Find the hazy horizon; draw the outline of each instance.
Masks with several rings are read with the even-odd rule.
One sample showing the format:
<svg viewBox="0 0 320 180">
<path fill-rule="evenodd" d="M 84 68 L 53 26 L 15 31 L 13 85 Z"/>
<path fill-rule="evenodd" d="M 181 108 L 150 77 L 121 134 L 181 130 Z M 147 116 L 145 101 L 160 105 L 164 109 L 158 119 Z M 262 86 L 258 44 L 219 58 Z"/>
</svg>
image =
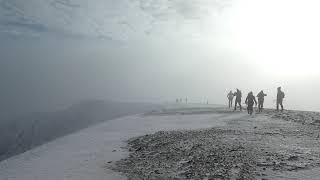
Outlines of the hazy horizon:
<svg viewBox="0 0 320 180">
<path fill-rule="evenodd" d="M 317 90 L 320 86 L 317 82 L 320 76 L 319 65 L 320 56 L 317 50 L 320 26 L 316 23 L 320 15 L 318 2 L 297 0 L 293 1 L 231 0 L 165 0 L 161 1 L 151 0 L 95 0 L 90 2 L 83 0 L 0 0 L 0 52 L 1 56 L 0 67 L 0 112 L 12 111 L 14 109 L 29 111 L 45 111 L 59 108 L 87 99 L 110 99 L 118 101 L 159 103 L 166 102 L 173 102 L 178 98 L 187 98 L 191 102 L 207 102 L 217 104 L 227 104 L 227 93 L 238 88 L 243 91 L 243 103 L 247 93 L 252 90 L 255 95 L 261 90 L 268 94 L 266 98 L 266 107 L 275 107 L 276 89 L 280 85 L 286 94 L 284 105 L 286 109 L 315 110 L 320 111 L 320 99 L 317 95 Z"/>
</svg>

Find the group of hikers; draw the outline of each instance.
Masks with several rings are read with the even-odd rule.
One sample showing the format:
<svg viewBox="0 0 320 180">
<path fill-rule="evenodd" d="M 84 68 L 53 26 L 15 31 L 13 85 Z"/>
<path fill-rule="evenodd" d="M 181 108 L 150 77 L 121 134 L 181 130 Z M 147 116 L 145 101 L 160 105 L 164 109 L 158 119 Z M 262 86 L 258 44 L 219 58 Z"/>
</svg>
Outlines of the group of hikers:
<svg viewBox="0 0 320 180">
<path fill-rule="evenodd" d="M 247 104 L 247 108 L 248 114 L 252 115 L 253 111 L 253 107 L 254 103 L 256 105 L 258 104 L 258 111 L 262 113 L 264 101 L 264 97 L 268 95 L 264 93 L 262 89 L 257 95 L 256 97 L 258 98 L 258 103 L 257 102 L 255 96 L 254 96 L 252 91 L 248 93 L 247 98 L 246 96 L 245 104 Z M 242 96 L 242 92 L 238 89 L 235 90 L 237 91 L 233 93 L 232 91 L 229 92 L 227 96 L 227 97 L 229 101 L 229 108 L 232 108 L 233 99 L 235 96 L 234 112 L 237 108 L 237 104 L 239 104 L 240 110 L 242 110 L 241 101 Z M 279 110 L 279 104 L 281 107 L 281 113 L 283 110 L 283 100 L 285 96 L 284 92 L 282 90 L 281 92 L 281 87 L 279 87 L 278 86 L 277 91 L 276 108 L 278 112 Z"/>
</svg>

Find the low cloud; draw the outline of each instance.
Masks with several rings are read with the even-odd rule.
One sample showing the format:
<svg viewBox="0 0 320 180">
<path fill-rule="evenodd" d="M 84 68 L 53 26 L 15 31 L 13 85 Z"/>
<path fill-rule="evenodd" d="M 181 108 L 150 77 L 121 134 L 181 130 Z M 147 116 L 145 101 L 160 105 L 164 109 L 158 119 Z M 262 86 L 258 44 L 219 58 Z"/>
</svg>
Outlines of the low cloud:
<svg viewBox="0 0 320 180">
<path fill-rule="evenodd" d="M 167 32 L 173 31 L 187 23 L 184 21 L 195 21 L 193 23 L 200 22 L 213 12 L 217 12 L 228 5 L 229 1 L 215 0 L 217 1 L 205 0 L 194 0 L 190 1 L 178 0 L 167 0 L 163 1 L 151 0 L 124 0 L 112 1 L 98 0 L 89 2 L 84 0 L 31 0 L 27 1 L 17 0 L 0 0 L 0 34 L 10 33 L 18 36 L 40 35 L 38 36 L 47 35 L 70 35 L 75 37 L 82 36 L 93 38 L 106 39 L 125 40 L 131 38 L 136 38 L 140 36 L 149 35 L 155 32 Z"/>
</svg>

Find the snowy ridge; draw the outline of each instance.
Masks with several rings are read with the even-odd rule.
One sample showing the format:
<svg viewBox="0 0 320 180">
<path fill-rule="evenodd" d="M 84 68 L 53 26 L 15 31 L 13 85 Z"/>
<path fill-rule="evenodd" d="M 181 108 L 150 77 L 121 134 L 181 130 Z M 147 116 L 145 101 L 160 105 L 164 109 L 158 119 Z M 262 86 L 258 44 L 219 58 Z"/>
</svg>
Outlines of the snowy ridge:
<svg viewBox="0 0 320 180">
<path fill-rule="evenodd" d="M 207 106 L 204 111 L 199 107 L 182 106 L 182 110 L 174 114 L 170 108 L 162 110 L 162 114 L 141 114 L 112 120 L 53 141 L 25 153 L 0 162 L 0 179 L 9 180 L 34 180 L 38 179 L 45 180 L 67 179 L 74 180 L 126 179 L 125 174 L 129 177 L 136 177 L 136 175 L 143 177 L 163 177 L 167 175 L 176 175 L 180 177 L 189 176 L 187 172 L 198 171 L 191 174 L 203 177 L 207 176 L 222 177 L 219 168 L 234 169 L 230 171 L 224 171 L 226 176 L 237 177 L 248 174 L 249 179 L 318 179 L 320 174 L 319 165 L 320 159 L 318 155 L 320 151 L 319 140 L 319 127 L 315 125 L 318 121 L 309 124 L 309 119 L 316 120 L 320 117 L 320 113 L 310 112 L 288 111 L 279 113 L 269 109 L 262 113 L 258 113 L 251 116 L 243 112 L 235 112 L 223 108 L 211 107 L 211 112 Z M 154 156 L 153 152 L 145 154 L 141 159 L 139 154 L 149 148 L 139 147 L 148 145 L 143 145 L 148 139 L 161 138 L 153 142 L 150 147 L 162 144 L 161 149 L 167 153 L 157 153 L 160 159 L 165 158 L 169 151 L 176 155 L 179 148 L 182 148 L 185 153 L 190 160 L 185 162 L 207 161 L 205 157 L 199 159 L 203 151 L 208 152 L 212 151 L 211 146 L 203 148 L 199 141 L 207 145 L 206 140 L 214 144 L 216 135 L 224 144 L 220 147 L 227 150 L 222 150 L 223 154 L 231 165 L 223 166 L 207 166 L 213 168 L 209 173 L 204 173 L 187 165 L 182 167 L 186 170 L 183 175 L 171 168 L 171 174 L 162 173 L 163 169 L 151 169 L 158 166 L 149 166 L 141 170 L 138 169 L 143 167 L 147 155 Z M 183 134 L 190 132 L 197 136 L 185 135 L 181 138 L 186 142 L 187 146 L 165 149 L 170 143 L 166 143 L 167 139 L 171 141 Z M 112 166 L 120 162 L 125 169 L 120 170 L 123 174 L 112 171 Z M 250 160 L 247 169 L 243 161 L 241 154 L 248 151 L 252 154 L 246 154 Z M 232 156 L 239 153 L 238 166 L 232 166 Z M 130 159 L 135 158 L 137 163 L 142 166 L 130 168 L 130 163 Z M 202 151 L 191 152 L 190 147 L 202 147 Z M 191 130 L 196 129 L 198 131 L 185 131 L 159 132 L 173 130 Z M 133 137 L 154 133 L 156 134 L 131 139 Z M 199 162 L 196 167 L 201 168 L 205 163 Z M 131 140 L 131 147 L 127 147 L 128 138 Z M 141 144 L 133 144 L 137 138 Z M 187 154 L 189 153 L 194 153 L 194 157 Z M 221 145 L 219 140 L 216 145 Z M 159 149 L 153 149 L 148 149 L 152 151 Z M 153 160 L 146 163 L 153 163 Z M 178 110 L 178 106 L 173 107 Z M 205 137 L 210 133 L 210 137 Z M 215 154 L 222 152 L 212 152 Z"/>
<path fill-rule="evenodd" d="M 124 179 L 124 177 L 104 167 L 111 161 L 115 161 L 125 157 L 128 153 L 120 147 L 125 147 L 125 141 L 131 137 L 154 132 L 161 130 L 187 129 L 204 128 L 222 125 L 224 124 L 223 119 L 219 120 L 212 120 L 224 115 L 214 114 L 199 114 L 201 115 L 155 116 L 151 116 L 139 115 L 126 117 L 109 121 L 67 136 L 46 144 L 22 154 L 0 162 L 0 179 L 9 180 L 15 180 L 22 179 L 27 180 L 44 179 L 49 180 L 64 179 L 85 180 L 90 179 L 94 180 L 107 179 Z"/>
</svg>

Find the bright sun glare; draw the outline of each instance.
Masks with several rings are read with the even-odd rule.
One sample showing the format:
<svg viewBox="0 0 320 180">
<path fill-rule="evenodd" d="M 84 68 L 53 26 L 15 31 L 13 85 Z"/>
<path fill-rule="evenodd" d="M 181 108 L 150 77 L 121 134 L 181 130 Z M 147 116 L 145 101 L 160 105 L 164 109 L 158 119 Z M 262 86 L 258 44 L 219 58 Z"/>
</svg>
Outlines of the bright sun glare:
<svg viewBox="0 0 320 180">
<path fill-rule="evenodd" d="M 320 55 L 319 46 L 320 48 L 320 25 L 319 21 L 320 15 L 320 1 L 312 0 L 303 1 L 291 0 L 271 0 L 267 1 L 247 0 L 245 1 L 239 0 L 233 8 L 231 26 L 233 35 L 238 48 L 239 48 L 252 60 L 260 66 L 264 71 L 277 76 L 288 76 L 292 77 L 301 76 L 319 75 Z"/>
</svg>

